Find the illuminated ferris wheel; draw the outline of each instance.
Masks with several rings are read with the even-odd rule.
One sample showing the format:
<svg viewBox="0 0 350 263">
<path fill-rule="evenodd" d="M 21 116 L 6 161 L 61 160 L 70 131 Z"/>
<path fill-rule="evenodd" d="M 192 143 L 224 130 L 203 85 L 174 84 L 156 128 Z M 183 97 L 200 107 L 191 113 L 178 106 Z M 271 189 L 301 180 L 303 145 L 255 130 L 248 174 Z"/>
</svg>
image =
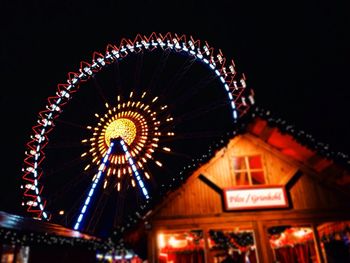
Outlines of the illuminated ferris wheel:
<svg viewBox="0 0 350 263">
<path fill-rule="evenodd" d="M 62 221 L 59 216 L 64 214 L 64 223 L 80 231 L 94 231 L 101 218 L 113 218 L 113 224 L 123 224 L 123 216 L 138 206 L 144 205 L 160 192 L 161 187 L 171 184 L 179 176 L 179 172 L 188 162 L 203 152 L 214 139 L 219 137 L 229 130 L 254 102 L 252 90 L 246 87 L 245 76 L 236 72 L 234 62 L 226 59 L 220 50 L 216 51 L 205 42 L 181 35 L 153 33 L 149 36 L 137 35 L 135 39 L 122 39 L 118 46 L 108 45 L 104 54 L 94 52 L 91 63 L 81 62 L 79 72 L 70 72 L 66 83 L 58 85 L 55 95 L 48 98 L 46 108 L 38 114 L 37 124 L 32 128 L 32 135 L 27 147 L 23 170 L 23 200 L 22 204 L 33 217 L 44 220 Z"/>
</svg>

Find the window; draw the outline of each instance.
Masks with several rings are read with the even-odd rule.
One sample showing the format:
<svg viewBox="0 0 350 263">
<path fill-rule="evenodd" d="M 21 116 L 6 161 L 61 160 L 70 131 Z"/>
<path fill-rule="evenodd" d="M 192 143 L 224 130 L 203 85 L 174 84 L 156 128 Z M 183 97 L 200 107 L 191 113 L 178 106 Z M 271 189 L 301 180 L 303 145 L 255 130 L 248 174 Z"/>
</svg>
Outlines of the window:
<svg viewBox="0 0 350 263">
<path fill-rule="evenodd" d="M 256 249 L 254 233 L 252 229 L 244 229 L 236 228 L 235 230 L 231 229 L 210 229 L 207 234 L 208 238 L 208 254 L 209 262 L 217 263 L 224 262 L 244 262 L 257 263 L 257 253 Z"/>
<path fill-rule="evenodd" d="M 266 184 L 265 175 L 262 163 L 261 156 L 259 155 L 255 155 L 251 156 L 239 156 L 233 157 L 233 168 L 235 179 L 236 185 L 255 185 Z"/>
<path fill-rule="evenodd" d="M 197 230 L 175 230 L 163 232 L 158 232 L 157 236 L 158 256 L 157 254 L 158 263 L 203 263 L 208 262 L 212 263 L 233 262 L 258 263 L 254 232 L 251 226 L 245 226 L 239 227 L 237 226 L 233 228 Z"/>
<path fill-rule="evenodd" d="M 267 229 L 268 233 L 269 240 L 270 246 L 273 250 L 274 262 L 287 263 L 311 263 L 309 262 L 317 263 L 319 262 L 317 258 L 316 249 L 314 241 L 314 236 L 313 229 L 309 226 L 297 226 L 284 225 L 280 226 L 274 226 Z M 344 261 L 328 261 L 331 262 L 346 262 Z"/>
<path fill-rule="evenodd" d="M 187 263 L 196 262 L 200 263 L 205 262 L 204 255 L 204 246 L 203 230 L 193 230 L 189 231 L 176 231 L 164 233 L 158 233 L 157 239 L 158 247 L 158 263 L 175 263 L 180 262 Z"/>
</svg>

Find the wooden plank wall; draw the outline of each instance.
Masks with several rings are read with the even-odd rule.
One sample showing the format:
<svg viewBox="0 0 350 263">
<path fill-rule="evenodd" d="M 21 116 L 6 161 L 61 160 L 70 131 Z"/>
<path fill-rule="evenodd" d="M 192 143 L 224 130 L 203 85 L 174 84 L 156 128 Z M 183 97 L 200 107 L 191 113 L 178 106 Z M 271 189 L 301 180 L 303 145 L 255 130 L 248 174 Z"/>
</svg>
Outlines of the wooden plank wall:
<svg viewBox="0 0 350 263">
<path fill-rule="evenodd" d="M 349 201 L 349 197 L 347 197 L 328 186 L 318 183 L 306 174 L 303 174 L 300 178 L 290 190 L 290 195 L 292 202 L 293 207 L 295 210 L 312 209 L 323 209 L 350 208 Z"/>
<path fill-rule="evenodd" d="M 262 157 L 268 184 L 281 184 L 285 185 L 297 172 L 302 170 L 298 163 L 283 155 L 276 150 L 272 149 L 263 141 L 251 135 L 240 135 L 231 140 L 227 147 L 218 152 L 214 158 L 193 174 L 198 178 L 192 179 L 178 190 L 176 194 L 161 207 L 153 218 L 174 217 L 207 216 L 215 214 L 225 213 L 223 210 L 223 204 L 221 195 L 204 182 L 198 177 L 201 173 L 214 183 L 221 188 L 233 186 L 234 182 L 231 161 L 233 156 L 250 155 L 260 154 Z M 302 175 L 290 189 L 290 195 L 292 203 L 292 208 L 296 210 L 315 209 L 331 209 L 343 207 L 350 208 L 349 202 L 346 202 L 347 199 L 332 189 L 328 189 L 327 186 L 319 183 L 306 173 L 302 171 Z"/>
</svg>

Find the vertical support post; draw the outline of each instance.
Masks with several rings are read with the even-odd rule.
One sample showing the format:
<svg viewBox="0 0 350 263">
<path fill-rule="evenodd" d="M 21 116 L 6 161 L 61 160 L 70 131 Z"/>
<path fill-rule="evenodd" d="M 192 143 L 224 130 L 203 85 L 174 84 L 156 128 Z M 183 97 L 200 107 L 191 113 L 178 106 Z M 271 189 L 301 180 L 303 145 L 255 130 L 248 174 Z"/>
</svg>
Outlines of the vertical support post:
<svg viewBox="0 0 350 263">
<path fill-rule="evenodd" d="M 259 262 L 274 262 L 274 259 L 273 252 L 269 245 L 269 240 L 267 234 L 267 228 L 265 224 L 264 226 L 264 222 L 258 221 L 255 223 L 257 227 L 257 232 L 255 236 L 257 243 L 257 249 L 258 254 Z"/>
<path fill-rule="evenodd" d="M 149 233 L 148 231 L 148 262 L 152 263 L 156 263 L 157 253 L 157 248 L 156 250 L 157 245 L 157 241 L 156 243 L 157 237 L 157 231 L 156 231 L 152 229 Z"/>
<path fill-rule="evenodd" d="M 320 241 L 318 233 L 317 226 L 314 222 L 312 225 L 312 226 L 314 241 L 316 250 L 317 262 L 321 263 L 325 263 L 325 262 L 322 255 L 321 241 Z"/>
<path fill-rule="evenodd" d="M 209 253 L 208 236 L 208 229 L 206 228 L 202 228 L 204 241 L 204 262 L 207 263 L 211 263 L 211 260 L 209 258 Z"/>
</svg>

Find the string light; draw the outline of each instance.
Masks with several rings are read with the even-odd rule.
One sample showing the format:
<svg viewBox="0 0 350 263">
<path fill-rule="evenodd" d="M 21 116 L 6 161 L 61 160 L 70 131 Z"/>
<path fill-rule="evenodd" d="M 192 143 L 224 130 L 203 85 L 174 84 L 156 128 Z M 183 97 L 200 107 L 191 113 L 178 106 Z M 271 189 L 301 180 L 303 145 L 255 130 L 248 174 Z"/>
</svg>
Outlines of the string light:
<svg viewBox="0 0 350 263">
<path fill-rule="evenodd" d="M 103 157 L 103 161 L 99 168 L 98 169 L 98 173 L 95 175 L 91 186 L 82 208 L 74 226 L 74 230 L 78 230 L 81 228 L 81 224 L 83 220 L 83 218 L 87 210 L 91 200 L 93 197 L 95 190 L 95 189 L 101 178 L 103 172 L 114 145 L 113 141 L 109 147 L 107 153 Z"/>
<path fill-rule="evenodd" d="M 144 183 L 137 169 L 134 161 L 130 154 L 127 146 L 123 139 L 120 139 L 120 143 L 127 159 L 131 168 L 132 168 L 132 172 L 142 192 L 146 199 L 149 199 L 149 195 Z M 134 180 L 132 180 L 132 185 L 135 186 L 134 184 Z"/>
</svg>

